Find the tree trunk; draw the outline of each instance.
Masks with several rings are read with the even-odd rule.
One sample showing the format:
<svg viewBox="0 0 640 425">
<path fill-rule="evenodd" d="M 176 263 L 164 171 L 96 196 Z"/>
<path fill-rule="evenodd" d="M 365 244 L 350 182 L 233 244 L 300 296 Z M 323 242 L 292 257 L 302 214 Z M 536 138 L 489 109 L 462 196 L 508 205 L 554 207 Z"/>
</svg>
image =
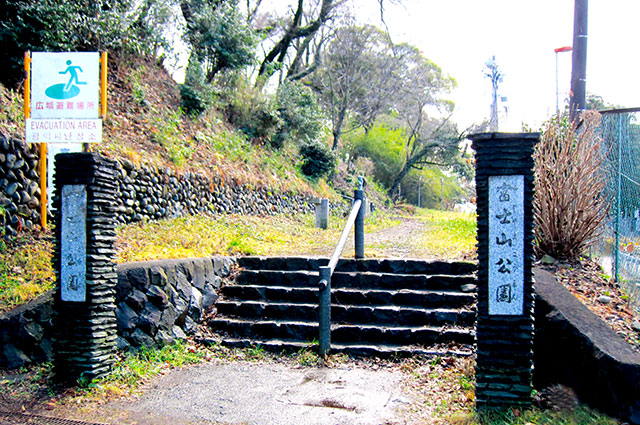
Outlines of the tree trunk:
<svg viewBox="0 0 640 425">
<path fill-rule="evenodd" d="M 337 120 L 332 133 L 334 138 L 332 147 L 332 151 L 336 151 L 338 146 L 339 139 L 341 134 L 341 130 L 343 125 L 346 114 L 346 108 L 341 108 L 341 110 L 339 111 Z"/>
<path fill-rule="evenodd" d="M 394 199 L 395 194 L 398 190 L 402 181 L 407 174 L 408 174 L 411 169 L 411 164 L 410 166 L 408 162 L 396 177 L 391 187 L 388 191 L 388 196 Z"/>
</svg>

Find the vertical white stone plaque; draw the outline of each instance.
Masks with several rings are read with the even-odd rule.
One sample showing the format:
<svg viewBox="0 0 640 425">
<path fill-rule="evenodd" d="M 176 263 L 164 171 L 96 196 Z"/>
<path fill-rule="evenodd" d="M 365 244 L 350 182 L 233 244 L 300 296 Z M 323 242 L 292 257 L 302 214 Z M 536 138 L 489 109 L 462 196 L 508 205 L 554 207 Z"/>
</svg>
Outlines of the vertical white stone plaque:
<svg viewBox="0 0 640 425">
<path fill-rule="evenodd" d="M 60 275 L 61 293 L 61 301 L 80 302 L 86 301 L 86 226 L 87 194 L 85 185 L 66 185 L 62 187 L 61 200 L 61 267 Z"/>
<path fill-rule="evenodd" d="M 524 306 L 524 175 L 512 175 L 510 176 L 489 176 L 488 180 L 489 192 L 489 277 L 488 281 L 489 297 L 488 303 L 489 309 L 489 315 L 522 315 Z"/>
</svg>

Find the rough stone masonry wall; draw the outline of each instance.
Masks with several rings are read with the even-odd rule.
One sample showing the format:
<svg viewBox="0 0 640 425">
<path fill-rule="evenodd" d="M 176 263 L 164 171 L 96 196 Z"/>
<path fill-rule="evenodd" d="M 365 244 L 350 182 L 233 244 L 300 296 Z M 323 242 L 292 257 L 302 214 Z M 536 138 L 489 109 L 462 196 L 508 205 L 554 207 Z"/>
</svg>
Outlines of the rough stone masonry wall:
<svg viewBox="0 0 640 425">
<path fill-rule="evenodd" d="M 224 279 L 229 276 L 236 260 L 231 257 L 206 258 L 156 261 L 124 264 L 118 266 L 118 280 L 116 292 L 116 315 L 118 327 L 118 348 L 123 349 L 144 346 L 161 346 L 194 333 L 197 325 L 212 307 L 218 297 L 218 292 Z M 53 311 L 53 293 L 49 292 L 30 303 L 21 306 L 5 314 L 0 314 L 0 368 L 17 368 L 29 363 L 52 360 Z"/>
<path fill-rule="evenodd" d="M 31 229 L 40 222 L 40 194 L 38 164 L 39 153 L 36 145 L 30 146 L 20 140 L 12 140 L 0 135 L 0 236 L 3 228 L 6 234 L 12 236 L 22 229 Z"/>
<path fill-rule="evenodd" d="M 139 167 L 127 160 L 118 161 L 119 182 L 118 198 L 120 202 L 118 220 L 123 223 L 177 216 L 188 214 L 193 215 L 203 212 L 226 214 L 248 214 L 252 215 L 267 214 L 311 212 L 315 208 L 308 197 L 298 194 L 273 192 L 265 188 L 255 188 L 232 181 L 228 182 L 218 178 L 211 179 L 201 174 L 192 173 L 178 174 L 170 168 L 159 168 L 144 166 Z"/>
<path fill-rule="evenodd" d="M 264 188 L 255 188 L 235 182 L 188 172 L 181 175 L 170 168 L 158 168 L 144 165 L 139 166 L 128 160 L 117 160 L 117 222 L 124 223 L 203 213 L 265 215 L 271 214 L 312 212 L 314 207 L 309 196 L 292 193 L 280 193 Z M 39 151 L 37 144 L 30 145 L 18 140 L 8 139 L 0 134 L 0 205 L 5 213 L 0 210 L 0 230 L 11 236 L 23 229 L 31 229 L 40 224 Z M 332 205 L 331 209 L 344 212 L 345 205 Z"/>
</svg>

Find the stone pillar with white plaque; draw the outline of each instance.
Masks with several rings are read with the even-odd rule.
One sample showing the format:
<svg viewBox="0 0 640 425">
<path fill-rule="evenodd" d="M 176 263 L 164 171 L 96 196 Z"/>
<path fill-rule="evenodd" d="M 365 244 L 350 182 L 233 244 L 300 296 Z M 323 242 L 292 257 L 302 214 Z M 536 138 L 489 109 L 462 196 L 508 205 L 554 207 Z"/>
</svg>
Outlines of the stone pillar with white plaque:
<svg viewBox="0 0 640 425">
<path fill-rule="evenodd" d="M 56 166 L 54 207 L 57 213 L 54 263 L 56 271 L 57 283 L 55 302 L 56 318 L 55 322 L 56 334 L 54 350 L 54 362 L 58 378 L 62 380 L 76 379 L 82 376 L 90 379 L 108 372 L 115 359 L 117 328 L 115 312 L 115 292 L 117 281 L 115 253 L 116 172 L 116 162 L 92 153 L 68 153 L 56 155 Z"/>
<path fill-rule="evenodd" d="M 539 138 L 539 133 L 483 133 L 470 136 L 476 155 L 476 182 L 478 225 L 478 291 L 476 332 L 477 346 L 476 369 L 476 404 L 477 408 L 515 406 L 528 406 L 532 400 L 533 342 L 534 327 L 533 318 L 534 298 L 532 269 L 533 249 L 533 149 Z"/>
</svg>

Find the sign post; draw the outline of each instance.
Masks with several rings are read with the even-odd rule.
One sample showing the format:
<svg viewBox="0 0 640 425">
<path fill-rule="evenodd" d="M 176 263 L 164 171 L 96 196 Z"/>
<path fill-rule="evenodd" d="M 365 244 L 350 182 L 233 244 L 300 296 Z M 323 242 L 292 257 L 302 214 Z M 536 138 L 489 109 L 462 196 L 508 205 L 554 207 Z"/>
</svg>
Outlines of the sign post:
<svg viewBox="0 0 640 425">
<path fill-rule="evenodd" d="M 106 115 L 106 82 L 107 58 L 106 53 L 88 52 L 26 52 L 25 57 L 25 71 L 27 75 L 25 86 L 25 105 L 26 131 L 25 138 L 28 143 L 40 143 L 41 211 L 41 224 L 44 229 L 47 225 L 48 189 L 53 187 L 51 178 L 47 179 L 47 175 L 52 176 L 54 172 L 53 155 L 64 152 L 80 152 L 83 145 L 100 142 L 102 138 L 102 120 Z M 48 152 L 51 158 L 47 161 Z M 48 148 L 48 143 L 54 147 Z"/>
<path fill-rule="evenodd" d="M 534 294 L 532 270 L 533 248 L 533 148 L 540 135 L 536 133 L 508 134 L 497 133 L 485 133 L 470 135 L 476 155 L 476 179 L 478 226 L 478 315 L 476 325 L 477 350 L 476 365 L 476 407 L 528 406 L 532 400 L 533 343 L 534 324 L 533 319 Z"/>
</svg>

